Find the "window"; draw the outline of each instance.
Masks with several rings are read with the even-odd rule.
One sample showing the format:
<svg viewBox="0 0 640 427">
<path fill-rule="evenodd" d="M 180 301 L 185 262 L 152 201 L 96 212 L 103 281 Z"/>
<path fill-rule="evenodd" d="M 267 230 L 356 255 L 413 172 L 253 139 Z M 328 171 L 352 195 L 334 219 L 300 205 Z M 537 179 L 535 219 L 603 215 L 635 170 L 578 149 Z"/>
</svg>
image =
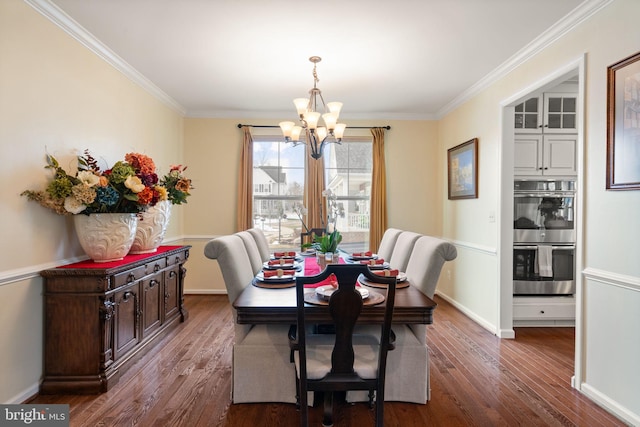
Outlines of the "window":
<svg viewBox="0 0 640 427">
<path fill-rule="evenodd" d="M 254 136 L 253 169 L 253 208 L 254 226 L 261 229 L 266 235 L 271 249 L 283 249 L 300 250 L 300 234 L 303 229 L 302 223 L 295 211 L 296 206 L 302 206 L 305 184 L 305 146 L 294 146 L 283 141 L 281 137 Z M 369 223 L 369 205 L 371 185 L 372 157 L 372 141 L 363 139 L 344 141 L 341 145 L 331 144 L 324 149 L 325 169 L 325 186 L 337 194 L 337 199 L 345 214 L 337 219 L 337 227 L 344 237 L 340 247 L 346 251 L 356 251 L 368 249 Z"/>
<path fill-rule="evenodd" d="M 344 212 L 343 216 L 338 218 L 337 229 L 343 234 L 343 241 L 340 246 L 344 250 L 349 252 L 366 250 L 369 246 L 369 224 L 371 185 L 372 162 L 372 141 L 346 141 L 340 145 L 332 144 L 325 151 L 325 185 L 336 194 L 338 203 Z"/>
</svg>

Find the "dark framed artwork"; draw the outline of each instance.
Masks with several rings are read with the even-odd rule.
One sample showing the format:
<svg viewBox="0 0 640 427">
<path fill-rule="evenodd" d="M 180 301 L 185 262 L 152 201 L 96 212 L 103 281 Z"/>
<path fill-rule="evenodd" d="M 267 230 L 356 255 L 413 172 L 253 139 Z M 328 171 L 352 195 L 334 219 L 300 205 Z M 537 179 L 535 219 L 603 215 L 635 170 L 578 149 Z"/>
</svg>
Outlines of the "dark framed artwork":
<svg viewBox="0 0 640 427">
<path fill-rule="evenodd" d="M 640 190 L 640 52 L 639 52 L 612 65 L 607 68 L 607 175 L 606 188 L 613 190 Z"/>
<path fill-rule="evenodd" d="M 448 149 L 448 199 L 452 200 L 461 199 L 478 198 L 478 139 L 474 138 L 455 147 Z"/>
</svg>

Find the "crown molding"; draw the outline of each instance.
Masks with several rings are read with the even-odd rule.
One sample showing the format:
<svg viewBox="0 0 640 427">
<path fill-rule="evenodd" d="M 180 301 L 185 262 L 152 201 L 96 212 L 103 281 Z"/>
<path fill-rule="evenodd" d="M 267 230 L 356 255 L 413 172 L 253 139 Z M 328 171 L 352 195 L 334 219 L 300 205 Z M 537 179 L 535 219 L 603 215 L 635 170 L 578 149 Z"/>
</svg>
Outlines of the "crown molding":
<svg viewBox="0 0 640 427">
<path fill-rule="evenodd" d="M 115 53 L 84 28 L 56 5 L 48 0 L 23 0 L 28 4 L 83 45 L 153 96 L 172 109 L 184 116 L 187 110 L 177 102 Z"/>
<path fill-rule="evenodd" d="M 454 99 L 437 112 L 436 117 L 440 119 L 505 76 L 549 46 L 570 31 L 608 5 L 615 0 L 586 0 L 554 25 L 527 45 L 490 73 L 477 82 Z"/>
</svg>

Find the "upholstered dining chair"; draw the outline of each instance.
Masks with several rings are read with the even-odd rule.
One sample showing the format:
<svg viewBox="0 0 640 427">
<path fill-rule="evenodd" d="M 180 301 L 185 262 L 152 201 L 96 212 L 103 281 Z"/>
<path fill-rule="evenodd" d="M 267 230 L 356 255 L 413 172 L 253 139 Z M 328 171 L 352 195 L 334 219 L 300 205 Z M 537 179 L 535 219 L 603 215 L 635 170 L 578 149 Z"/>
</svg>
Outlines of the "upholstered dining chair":
<svg viewBox="0 0 640 427">
<path fill-rule="evenodd" d="M 391 269 L 397 269 L 404 272 L 405 271 L 411 254 L 415 243 L 421 235 L 417 233 L 409 231 L 402 231 L 398 236 L 392 253 L 388 261 Z"/>
<path fill-rule="evenodd" d="M 398 229 L 392 228 L 388 228 L 384 233 L 381 240 L 377 253 L 378 257 L 382 258 L 386 260 L 390 260 L 395 245 L 398 237 L 402 231 Z"/>
<path fill-rule="evenodd" d="M 314 240 L 316 236 L 323 236 L 325 233 L 325 229 L 321 228 L 314 228 L 310 229 L 306 232 L 301 232 L 300 235 L 301 251 L 305 251 L 304 245 L 306 244 L 313 243 Z"/>
<path fill-rule="evenodd" d="M 237 324 L 237 312 L 233 310 L 235 338 L 234 339 L 232 361 L 232 384 L 231 397 L 233 403 L 272 402 L 295 403 L 295 384 L 281 380 L 294 375 L 294 370 L 290 361 L 290 351 L 287 325 L 273 325 L 257 324 L 253 325 Z M 250 259 L 241 237 L 235 234 L 214 238 L 205 245 L 204 252 L 206 257 L 217 260 L 224 280 L 229 302 L 233 303 L 245 288 L 251 285 L 254 275 Z"/>
<path fill-rule="evenodd" d="M 265 235 L 263 231 L 257 228 L 252 228 L 247 230 L 254 238 L 256 242 L 259 252 L 263 262 L 269 261 L 270 256 L 270 251 L 268 242 Z"/>
<path fill-rule="evenodd" d="M 421 236 L 415 243 L 407 265 L 406 272 L 407 277 L 411 284 L 416 287 L 424 294 L 430 298 L 433 298 L 440 274 L 443 266 L 445 262 L 454 260 L 457 256 L 457 251 L 454 245 L 444 240 L 429 236 Z"/>
<path fill-rule="evenodd" d="M 262 269 L 264 261 L 263 261 L 255 238 L 250 232 L 246 231 L 242 231 L 240 232 L 234 233 L 241 238 L 245 246 L 245 248 L 249 257 L 254 277 Z"/>
<path fill-rule="evenodd" d="M 393 309 L 395 298 L 396 278 L 375 275 L 365 265 L 349 264 L 330 264 L 323 272 L 315 276 L 301 276 L 296 278 L 297 329 L 295 333 L 290 333 L 296 372 L 297 393 L 302 427 L 308 425 L 308 391 L 324 392 L 324 416 L 323 425 L 332 425 L 333 393 L 337 391 L 360 390 L 369 390 L 369 405 L 373 405 L 375 392 L 376 426 L 382 426 L 384 419 L 384 396 L 387 353 L 392 347 L 390 340 Z M 363 274 L 369 281 L 383 283 L 387 286 L 384 317 L 384 322 L 377 330 L 377 334 L 365 335 L 354 334 L 355 325 L 363 308 L 363 295 L 356 289 L 357 279 Z M 308 334 L 306 319 L 307 307 L 305 301 L 305 292 L 315 293 L 315 289 L 306 289 L 305 285 L 316 284 L 327 279 L 332 275 L 337 279 L 337 288 L 329 297 L 328 306 L 335 328 L 335 334 Z M 378 289 L 382 294 L 386 291 Z"/>
</svg>

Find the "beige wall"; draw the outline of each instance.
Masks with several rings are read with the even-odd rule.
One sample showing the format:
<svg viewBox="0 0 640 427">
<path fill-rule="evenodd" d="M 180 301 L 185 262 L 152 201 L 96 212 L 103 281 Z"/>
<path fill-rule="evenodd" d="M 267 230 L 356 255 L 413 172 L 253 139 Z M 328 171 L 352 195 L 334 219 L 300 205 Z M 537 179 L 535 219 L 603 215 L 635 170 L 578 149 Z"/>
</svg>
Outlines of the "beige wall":
<svg viewBox="0 0 640 427">
<path fill-rule="evenodd" d="M 0 2 L 0 142 L 0 156 L 3 160 L 0 213 L 3 247 L 0 259 L 0 369 L 0 402 L 20 401 L 36 392 L 43 368 L 43 315 L 42 282 L 38 274 L 40 270 L 72 260 L 84 255 L 75 237 L 70 217 L 60 217 L 19 195 L 22 190 L 41 188 L 47 181 L 48 171 L 44 169 L 46 152 L 55 155 L 65 167 L 75 167 L 75 155 L 87 149 L 110 165 L 132 150 L 151 155 L 160 169 L 167 169 L 171 163 L 182 163 L 183 117 L 153 97 L 20 0 L 5 0 Z M 167 238 L 179 236 L 181 232 L 181 207 L 175 210 Z"/>
</svg>

